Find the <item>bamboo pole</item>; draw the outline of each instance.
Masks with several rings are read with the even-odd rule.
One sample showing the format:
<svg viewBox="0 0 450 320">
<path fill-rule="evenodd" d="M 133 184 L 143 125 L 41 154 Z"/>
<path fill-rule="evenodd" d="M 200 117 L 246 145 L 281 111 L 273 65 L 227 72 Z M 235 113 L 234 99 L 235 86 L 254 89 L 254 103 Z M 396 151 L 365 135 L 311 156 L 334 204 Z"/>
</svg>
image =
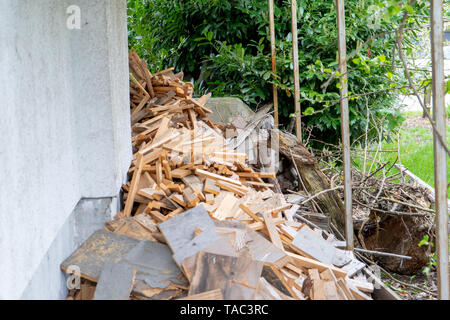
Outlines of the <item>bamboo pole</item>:
<svg viewBox="0 0 450 320">
<path fill-rule="evenodd" d="M 433 109 L 433 118 L 437 132 L 433 131 L 434 161 L 435 191 L 436 210 L 435 223 L 437 243 L 436 248 L 437 260 L 438 295 L 440 300 L 449 300 L 450 296 L 449 291 L 449 264 L 448 257 L 449 246 L 447 194 L 447 183 L 446 152 L 441 142 L 437 137 L 439 133 L 445 142 L 446 140 L 445 85 L 444 76 L 443 43 L 444 39 L 443 34 L 443 13 L 442 0 L 431 0 L 431 27 L 432 83 Z"/>
<path fill-rule="evenodd" d="M 292 40 L 292 49 L 294 84 L 294 100 L 295 112 L 296 134 L 297 138 L 301 143 L 302 141 L 301 123 L 300 94 L 299 74 L 298 53 L 298 46 L 297 23 L 297 5 L 296 0 L 291 0 L 291 18 Z"/>
<path fill-rule="evenodd" d="M 344 174 L 344 196 L 345 218 L 345 231 L 347 250 L 353 250 L 353 233 L 352 210 L 352 198 L 351 175 L 350 139 L 349 124 L 348 95 L 347 70 L 346 55 L 345 21 L 344 0 L 336 0 L 338 36 L 339 65 L 340 79 L 340 94 L 341 116 L 342 155 L 343 156 Z"/>
<path fill-rule="evenodd" d="M 276 74 L 276 46 L 275 39 L 274 16 L 274 5 L 273 0 L 268 0 L 269 12 L 270 35 L 271 47 L 272 70 L 273 73 Z M 273 84 L 273 97 L 274 115 L 274 119 L 275 125 L 278 129 L 279 122 L 278 109 L 278 103 L 277 88 L 275 84 Z"/>
</svg>

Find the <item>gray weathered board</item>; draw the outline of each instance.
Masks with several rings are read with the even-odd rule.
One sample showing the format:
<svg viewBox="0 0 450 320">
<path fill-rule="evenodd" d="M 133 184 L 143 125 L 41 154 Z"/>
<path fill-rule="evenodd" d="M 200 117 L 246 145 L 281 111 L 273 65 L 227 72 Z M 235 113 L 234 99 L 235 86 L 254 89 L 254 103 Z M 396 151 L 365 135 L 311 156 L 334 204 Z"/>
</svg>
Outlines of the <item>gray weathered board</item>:
<svg viewBox="0 0 450 320">
<path fill-rule="evenodd" d="M 136 239 L 104 230 L 97 230 L 74 252 L 61 264 L 61 269 L 65 271 L 74 267 L 79 268 L 81 276 L 96 283 L 100 276 L 101 271 L 105 262 L 116 262 L 126 253 L 135 247 L 140 241 Z"/>
<path fill-rule="evenodd" d="M 307 226 L 303 226 L 298 232 L 292 242 L 292 246 L 298 249 L 301 253 L 313 258 L 323 263 L 328 264 L 333 264 L 340 267 L 350 262 L 351 258 L 345 255 L 343 251 L 335 248 L 331 243 L 327 241 L 317 234 Z"/>
<path fill-rule="evenodd" d="M 159 227 L 165 238 L 173 253 L 173 258 L 180 267 L 183 260 L 194 255 L 201 250 L 206 248 L 219 239 L 215 230 L 215 226 L 212 220 L 202 204 L 201 204 L 189 210 L 160 224 Z M 202 229 L 201 233 L 194 238 L 195 229 Z"/>
<path fill-rule="evenodd" d="M 230 244 L 227 239 L 221 238 L 210 245 L 206 248 L 202 249 L 202 251 L 210 253 L 219 254 L 236 257 L 237 255 L 234 249 Z M 191 256 L 186 258 L 182 261 L 182 265 L 185 274 L 189 281 L 191 280 L 195 270 L 195 266 L 197 255 L 195 254 Z"/>
<path fill-rule="evenodd" d="M 181 179 L 186 186 L 189 187 L 196 187 L 200 190 L 199 191 L 203 192 L 203 184 L 199 178 L 195 175 L 190 175 L 186 176 L 181 178 Z"/>
<path fill-rule="evenodd" d="M 188 284 L 186 280 L 172 258 L 171 252 L 168 246 L 161 243 L 142 240 L 139 244 L 126 254 L 124 254 L 119 263 L 126 264 L 134 267 L 137 269 L 136 280 L 142 280 L 151 288 L 165 288 L 172 284 L 183 286 Z"/>
<path fill-rule="evenodd" d="M 136 268 L 130 265 L 110 262 L 106 262 L 103 266 L 94 295 L 94 300 L 128 300 L 132 291 L 136 273 Z"/>
<path fill-rule="evenodd" d="M 262 271 L 263 263 L 261 262 L 245 258 L 239 258 L 209 253 L 200 251 L 197 256 L 196 267 L 194 275 L 189 287 L 189 295 L 196 294 L 216 289 L 222 289 L 224 300 L 249 300 L 254 299 L 256 288 Z"/>
<path fill-rule="evenodd" d="M 238 253 L 238 257 L 249 257 L 255 260 L 280 266 L 284 265 L 287 260 L 289 259 L 285 252 L 274 246 L 271 242 L 267 240 L 257 232 L 249 228 L 245 225 L 241 223 L 237 222 L 229 221 L 214 221 L 215 226 L 222 229 L 226 228 L 242 230 L 246 230 L 246 237 L 247 239 L 246 244 Z"/>
</svg>

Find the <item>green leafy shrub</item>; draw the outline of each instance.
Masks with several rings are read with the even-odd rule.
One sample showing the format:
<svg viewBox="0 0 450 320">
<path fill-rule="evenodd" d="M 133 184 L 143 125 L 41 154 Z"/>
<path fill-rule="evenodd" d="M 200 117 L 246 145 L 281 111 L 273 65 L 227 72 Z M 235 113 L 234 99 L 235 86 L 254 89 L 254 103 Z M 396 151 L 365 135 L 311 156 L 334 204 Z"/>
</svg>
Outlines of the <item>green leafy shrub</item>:
<svg viewBox="0 0 450 320">
<path fill-rule="evenodd" d="M 267 1 L 253 0 L 128 0 L 129 10 L 129 44 L 146 60 L 153 71 L 173 66 L 184 71 L 188 80 L 193 79 L 197 93 L 211 91 L 214 96 L 238 96 L 253 108 L 272 101 L 272 83 L 278 86 L 280 121 L 286 127 L 294 113 L 293 88 L 292 40 L 290 18 L 290 1 L 284 0 L 275 1 L 275 18 L 277 61 L 277 75 L 272 74 L 271 67 L 269 25 Z M 378 136 L 377 128 L 385 137 L 404 120 L 398 108 L 397 92 L 406 86 L 403 72 L 393 71 L 392 66 L 401 66 L 394 53 L 395 34 L 405 10 L 414 15 L 406 20 L 404 36 L 405 53 L 411 55 L 419 36 L 415 30 L 427 21 L 428 9 L 426 1 L 418 1 L 412 8 L 404 1 L 347 0 L 346 5 L 346 22 L 347 50 L 349 54 L 369 38 L 381 33 L 386 34 L 376 38 L 348 62 L 350 125 L 351 137 L 353 141 L 363 134 L 369 120 L 369 138 Z M 338 76 L 331 80 L 326 88 L 321 87 L 337 68 L 337 41 L 336 10 L 334 1 L 298 0 L 298 33 L 302 121 L 308 126 L 313 126 L 313 136 L 317 139 L 333 143 L 338 143 L 340 126 L 339 85 Z"/>
</svg>

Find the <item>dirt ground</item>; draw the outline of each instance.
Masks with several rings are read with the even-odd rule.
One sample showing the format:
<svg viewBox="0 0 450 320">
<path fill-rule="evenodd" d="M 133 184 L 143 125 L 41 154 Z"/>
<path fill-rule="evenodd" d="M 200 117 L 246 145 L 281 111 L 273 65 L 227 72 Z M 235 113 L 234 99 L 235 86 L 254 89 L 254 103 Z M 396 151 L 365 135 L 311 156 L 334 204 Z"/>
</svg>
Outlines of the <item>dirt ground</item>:
<svg viewBox="0 0 450 320">
<path fill-rule="evenodd" d="M 382 276 L 382 279 L 385 283 L 387 285 L 403 299 L 408 300 L 437 300 L 437 285 L 436 272 L 432 271 L 428 276 L 420 272 L 413 276 L 398 275 L 393 273 L 391 273 L 392 276 L 405 284 L 403 284 L 393 280 L 386 275 Z M 428 291 L 426 292 L 417 288 L 422 288 Z M 433 295 L 429 293 L 429 292 L 435 294 Z"/>
<path fill-rule="evenodd" d="M 434 270 L 427 275 L 421 272 L 418 273 L 412 276 L 400 275 L 391 273 L 391 276 L 404 283 L 403 284 L 393 280 L 386 275 L 382 278 L 384 282 L 402 298 L 409 300 L 435 300 L 437 299 L 436 295 L 431 295 L 430 292 L 435 294 L 437 293 L 437 284 L 436 271 Z M 424 118 L 418 114 L 409 115 L 407 120 L 403 124 L 403 128 L 428 128 L 432 134 L 432 127 L 427 118 Z M 423 288 L 429 292 L 425 292 L 414 287 Z M 450 125 L 450 119 L 447 119 L 447 125 Z"/>
</svg>

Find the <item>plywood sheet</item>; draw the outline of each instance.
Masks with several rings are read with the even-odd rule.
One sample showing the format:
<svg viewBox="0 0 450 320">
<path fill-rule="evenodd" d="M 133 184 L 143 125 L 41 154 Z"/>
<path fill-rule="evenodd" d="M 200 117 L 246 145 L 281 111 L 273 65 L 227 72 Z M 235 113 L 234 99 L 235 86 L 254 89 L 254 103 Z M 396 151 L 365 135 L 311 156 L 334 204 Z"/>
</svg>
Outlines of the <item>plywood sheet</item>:
<svg viewBox="0 0 450 320">
<path fill-rule="evenodd" d="M 118 263 L 106 262 L 103 266 L 94 296 L 94 300 L 128 300 L 133 287 L 136 273 L 136 268 L 132 266 Z"/>
<path fill-rule="evenodd" d="M 140 241 L 136 239 L 104 230 L 98 230 L 91 235 L 84 243 L 61 264 L 61 269 L 66 270 L 71 266 L 77 266 L 80 270 L 81 276 L 92 281 L 97 282 L 100 276 L 101 271 L 105 262 L 117 262 L 125 254 L 135 247 Z"/>
<path fill-rule="evenodd" d="M 262 271 L 263 263 L 245 258 L 239 258 L 214 254 L 205 252 L 199 252 L 196 263 L 196 269 L 189 290 L 189 295 L 192 295 L 217 289 L 222 289 L 224 300 L 250 300 L 254 298 L 256 288 Z"/>
</svg>

